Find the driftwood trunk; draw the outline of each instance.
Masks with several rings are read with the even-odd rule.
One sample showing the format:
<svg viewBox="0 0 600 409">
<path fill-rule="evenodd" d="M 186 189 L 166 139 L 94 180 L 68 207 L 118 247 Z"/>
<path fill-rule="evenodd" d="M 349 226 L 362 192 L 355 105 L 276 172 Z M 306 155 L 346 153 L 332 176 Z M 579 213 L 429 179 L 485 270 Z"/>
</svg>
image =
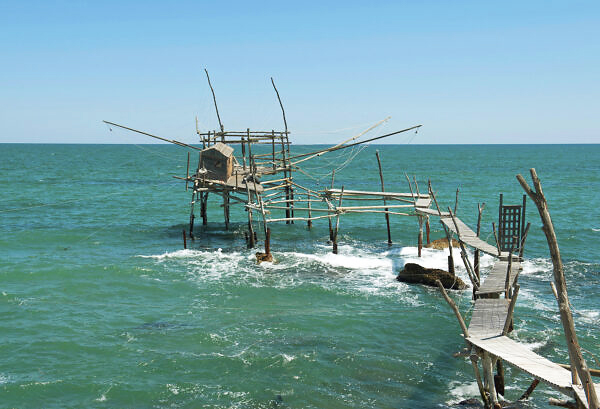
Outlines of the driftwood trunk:
<svg viewBox="0 0 600 409">
<path fill-rule="evenodd" d="M 570 310 L 564 271 L 556 236 L 553 226 L 546 199 L 543 193 L 541 183 L 534 168 L 530 169 L 531 176 L 535 190 L 531 189 L 521 174 L 516 177 L 527 194 L 535 203 L 543 223 L 542 229 L 545 234 L 548 244 L 552 260 L 554 279 L 557 290 L 560 315 L 565 335 L 571 362 L 571 368 L 576 368 L 576 373 L 582 381 L 589 407 L 597 409 L 600 407 L 594 384 L 585 360 L 583 357 L 576 334 L 572 314 Z"/>
</svg>

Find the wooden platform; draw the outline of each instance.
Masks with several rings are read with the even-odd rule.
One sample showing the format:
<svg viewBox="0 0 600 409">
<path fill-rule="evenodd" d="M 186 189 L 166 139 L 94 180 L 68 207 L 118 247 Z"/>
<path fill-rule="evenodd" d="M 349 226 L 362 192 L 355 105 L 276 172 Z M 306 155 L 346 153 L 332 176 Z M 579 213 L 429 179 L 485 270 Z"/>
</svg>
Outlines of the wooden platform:
<svg viewBox="0 0 600 409">
<path fill-rule="evenodd" d="M 529 374 L 533 377 L 551 386 L 555 389 L 569 396 L 574 396 L 574 391 L 571 381 L 571 374 L 569 370 L 565 369 L 560 366 L 537 354 L 526 347 L 505 336 L 497 336 L 483 339 L 472 337 L 467 338 L 467 341 Z"/>
<path fill-rule="evenodd" d="M 473 312 L 468 329 L 469 337 L 476 338 L 486 338 L 503 335 L 502 334 L 507 317 L 510 300 L 506 299 L 480 299 L 476 300 Z"/>
<path fill-rule="evenodd" d="M 506 274 L 508 266 L 508 261 L 498 260 L 496 262 L 480 287 L 476 292 L 476 295 L 500 294 L 505 291 L 506 278 Z M 511 266 L 510 285 L 512 288 L 517 273 L 521 268 L 520 262 L 513 261 Z"/>
</svg>

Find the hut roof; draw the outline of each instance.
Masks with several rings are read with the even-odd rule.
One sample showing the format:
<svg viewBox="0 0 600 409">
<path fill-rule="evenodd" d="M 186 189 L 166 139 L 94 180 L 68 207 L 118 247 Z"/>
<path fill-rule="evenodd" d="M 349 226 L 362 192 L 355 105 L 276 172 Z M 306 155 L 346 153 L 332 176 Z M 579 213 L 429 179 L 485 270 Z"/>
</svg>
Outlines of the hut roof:
<svg viewBox="0 0 600 409">
<path fill-rule="evenodd" d="M 234 150 L 231 146 L 228 145 L 221 142 L 217 142 L 217 143 L 207 148 L 202 151 L 204 153 L 209 153 L 207 154 L 215 153 L 217 152 L 226 157 L 227 157 L 231 156 Z"/>
</svg>

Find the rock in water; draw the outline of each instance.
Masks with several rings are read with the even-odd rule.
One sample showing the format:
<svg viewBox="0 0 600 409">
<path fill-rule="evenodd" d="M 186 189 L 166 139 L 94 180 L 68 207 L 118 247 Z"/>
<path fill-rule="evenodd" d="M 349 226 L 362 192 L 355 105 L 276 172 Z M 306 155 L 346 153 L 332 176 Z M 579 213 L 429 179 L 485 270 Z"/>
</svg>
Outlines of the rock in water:
<svg viewBox="0 0 600 409">
<path fill-rule="evenodd" d="M 271 253 L 266 254 L 268 253 L 257 252 L 256 255 L 257 263 L 259 264 L 262 262 L 273 262 L 273 257 Z"/>
<path fill-rule="evenodd" d="M 424 247 L 428 248 L 431 248 L 441 250 L 449 247 L 447 238 L 440 238 L 442 239 L 438 239 L 431 242 Z M 459 247 L 459 242 L 455 239 L 453 237 L 452 241 L 452 245 L 455 249 Z"/>
<path fill-rule="evenodd" d="M 414 263 L 406 263 L 402 271 L 400 271 L 397 277 L 398 281 L 409 283 L 416 283 L 436 287 L 436 280 L 440 280 L 445 289 L 463 289 L 467 287 L 465 283 L 459 278 L 443 270 L 426 268 Z"/>
</svg>

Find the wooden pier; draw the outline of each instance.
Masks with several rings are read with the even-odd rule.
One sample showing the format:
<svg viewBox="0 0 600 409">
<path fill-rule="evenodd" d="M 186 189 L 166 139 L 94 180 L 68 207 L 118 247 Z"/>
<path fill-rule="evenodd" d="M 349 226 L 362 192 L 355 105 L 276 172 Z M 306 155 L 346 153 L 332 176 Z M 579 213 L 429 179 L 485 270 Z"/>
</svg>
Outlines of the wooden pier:
<svg viewBox="0 0 600 409">
<path fill-rule="evenodd" d="M 507 336 L 512 329 L 513 314 L 519 290 L 518 278 L 523 247 L 529 226 L 524 227 L 524 217 L 518 221 L 521 240 L 504 240 L 504 244 L 510 243 L 510 251 L 505 255 L 500 245 L 495 248 L 479 239 L 473 231 L 454 217 L 450 209 L 447 215 L 437 213 L 448 230 L 455 233 L 460 243 L 468 245 L 498 258 L 488 275 L 478 286 L 475 278 L 474 307 L 470 322 L 467 327 L 457 307 L 439 283 L 440 290 L 458 318 L 467 347 L 480 393 L 485 407 L 490 408 L 501 407 L 497 396 L 504 395 L 504 363 L 530 375 L 533 379 L 533 383 L 520 399 L 526 399 L 540 382 L 546 384 L 569 397 L 574 401 L 551 401 L 553 405 L 574 408 L 599 408 L 597 396 L 600 392 L 600 384 L 594 384 L 578 344 L 567 296 L 563 271 L 553 227 L 537 175 L 532 168 L 532 177 L 536 190 L 530 189 L 522 177 L 518 176 L 519 181 L 527 193 L 536 203 L 541 216 L 552 256 L 559 309 L 569 352 L 570 370 L 541 356 Z M 516 206 L 511 206 L 511 223 L 516 226 L 514 214 Z M 515 243 L 519 244 L 519 255 L 513 254 Z M 503 215 L 502 200 L 499 214 Z M 521 208 L 524 214 L 525 199 Z M 494 366 L 498 372 L 494 377 Z M 478 369 L 480 360 L 482 371 Z"/>
</svg>

